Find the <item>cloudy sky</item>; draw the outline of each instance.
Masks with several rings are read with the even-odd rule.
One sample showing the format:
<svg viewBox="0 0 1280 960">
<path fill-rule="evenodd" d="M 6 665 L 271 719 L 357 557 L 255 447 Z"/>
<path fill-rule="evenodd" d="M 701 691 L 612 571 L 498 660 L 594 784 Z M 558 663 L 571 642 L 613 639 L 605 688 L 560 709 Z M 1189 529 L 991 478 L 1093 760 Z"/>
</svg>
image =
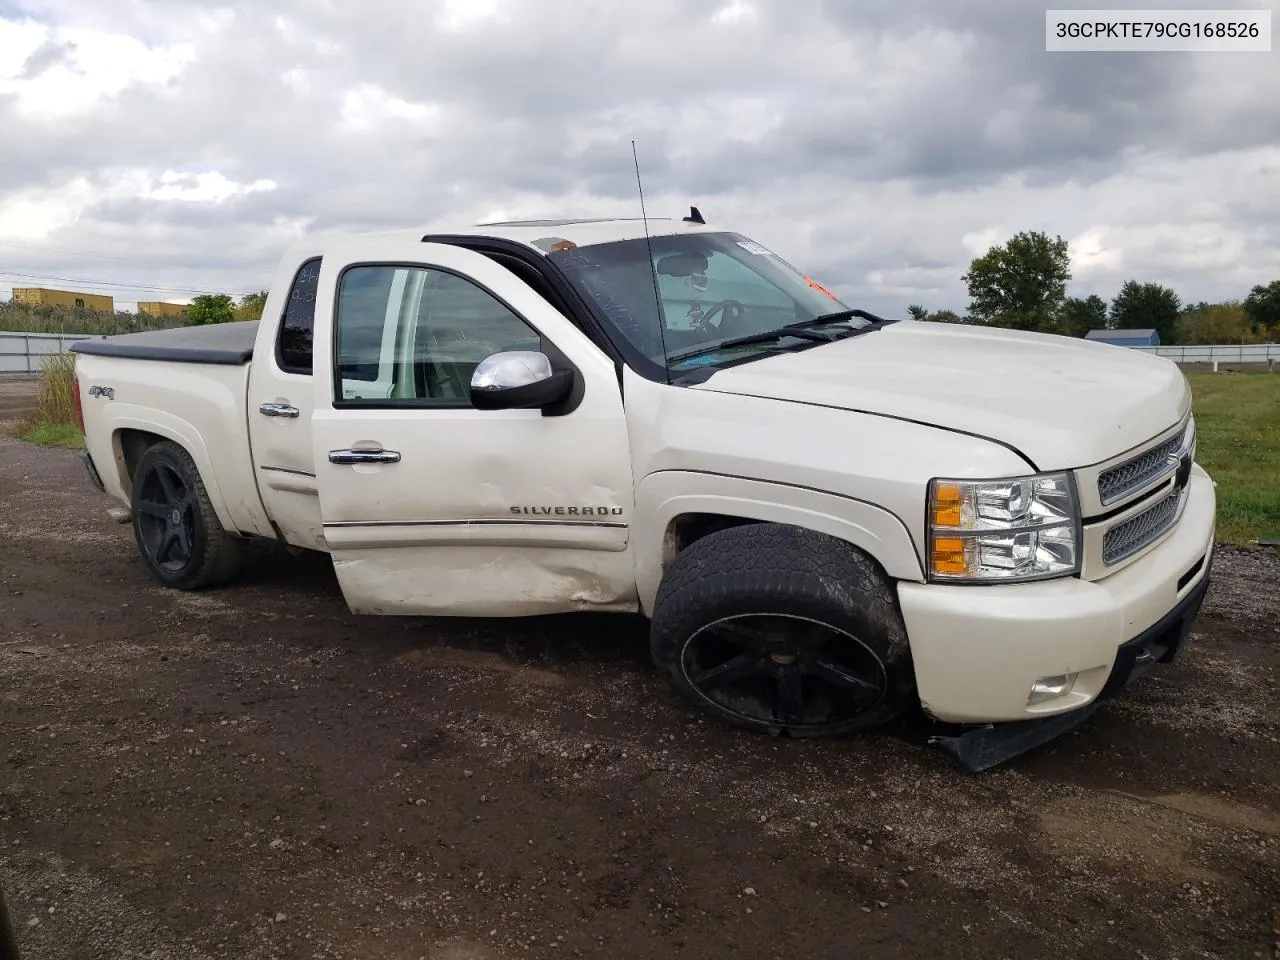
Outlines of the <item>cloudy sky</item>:
<svg viewBox="0 0 1280 960">
<path fill-rule="evenodd" d="M 1269 53 L 1045 53 L 1044 6 L 1012 0 L 418 0 L 0 0 L 0 299 L 14 286 L 45 285 L 115 293 L 120 308 L 140 299 L 184 299 L 201 290 L 241 293 L 266 286 L 283 244 L 309 232 L 444 226 L 495 218 L 638 214 L 629 141 L 637 139 L 650 214 L 680 216 L 695 202 L 711 222 L 751 235 L 864 307 L 899 314 L 911 302 L 963 311 L 968 301 L 960 278 L 972 257 L 1022 229 L 1040 229 L 1071 241 L 1074 294 L 1111 296 L 1128 277 L 1171 284 L 1187 300 L 1242 297 L 1253 284 L 1280 279 L 1280 47 Z M 1213 8 L 1214 3 L 1161 0 L 1159 7 Z M 1235 0 L 1229 7 L 1273 9 L 1275 3 Z"/>
</svg>

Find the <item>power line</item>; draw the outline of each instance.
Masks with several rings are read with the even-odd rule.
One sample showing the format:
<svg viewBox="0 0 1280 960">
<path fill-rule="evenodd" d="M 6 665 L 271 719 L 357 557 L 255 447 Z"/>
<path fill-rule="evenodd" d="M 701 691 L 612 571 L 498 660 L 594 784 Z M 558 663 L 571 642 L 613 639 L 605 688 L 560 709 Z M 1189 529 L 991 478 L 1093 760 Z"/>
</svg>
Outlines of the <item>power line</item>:
<svg viewBox="0 0 1280 960">
<path fill-rule="evenodd" d="M 1 277 L 51 282 L 69 283 L 84 286 L 117 289 L 132 291 L 209 294 L 230 292 L 232 296 L 242 296 L 249 295 L 244 292 L 223 291 L 204 288 L 184 288 L 144 284 L 134 284 L 78 278 L 5 271 L 0 271 Z"/>
<path fill-rule="evenodd" d="M 153 258 L 140 258 L 132 256 L 119 256 L 99 252 L 31 244 L 14 241 L 0 240 L 0 246 L 9 247 L 37 252 L 51 252 L 120 262 L 192 269 L 207 269 L 211 266 L 206 263 L 196 263 L 188 261 L 169 260 Z M 265 273 L 269 272 L 269 268 L 259 268 L 254 272 Z"/>
<path fill-rule="evenodd" d="M 115 287 L 133 290 L 142 290 L 203 293 L 216 292 L 203 288 L 185 288 L 148 284 L 132 284 L 110 281 L 104 281 L 85 278 L 75 278 L 51 275 L 37 274 L 9 271 L 0 271 L 0 275 L 25 279 L 44 280 L 108 287 Z"/>
</svg>

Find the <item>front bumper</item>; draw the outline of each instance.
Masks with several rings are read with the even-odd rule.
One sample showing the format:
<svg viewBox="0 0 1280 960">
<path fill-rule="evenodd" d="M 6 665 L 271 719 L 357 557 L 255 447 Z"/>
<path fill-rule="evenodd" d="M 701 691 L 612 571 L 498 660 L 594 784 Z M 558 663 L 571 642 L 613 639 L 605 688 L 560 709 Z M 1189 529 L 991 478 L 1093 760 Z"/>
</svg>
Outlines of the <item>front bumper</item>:
<svg viewBox="0 0 1280 960">
<path fill-rule="evenodd" d="M 1204 575 L 1176 607 L 1154 625 L 1120 646 L 1110 674 L 1099 697 L 1114 695 L 1147 672 L 1155 663 L 1172 663 L 1189 636 L 1211 582 L 1212 548 L 1204 561 Z"/>
<path fill-rule="evenodd" d="M 1215 525 L 1216 500 L 1212 480 L 1197 466 L 1191 473 L 1186 511 L 1171 533 L 1146 555 L 1102 580 L 1087 581 L 1076 578 L 1016 585 L 954 586 L 901 582 L 898 589 L 922 706 L 933 718 L 950 723 L 999 723 L 1040 719 L 1078 710 L 1127 681 L 1134 665 L 1144 670 L 1163 655 L 1138 657 L 1135 645 L 1146 646 L 1145 636 L 1186 604 L 1196 608 L 1185 621 L 1184 636 L 1200 604 L 1188 604 L 1207 584 Z M 1042 703 L 1028 704 L 1032 685 L 1041 678 L 1077 674 L 1071 691 Z"/>
<path fill-rule="evenodd" d="M 972 772 L 981 772 L 1056 738 L 1086 721 L 1106 697 L 1118 692 L 1159 662 L 1171 662 L 1188 636 L 1208 588 L 1211 577 L 1207 573 L 1177 607 L 1156 624 L 1120 647 L 1110 675 L 1100 696 L 1084 707 L 1036 719 L 963 728 L 956 736 L 933 736 L 930 741 Z"/>
</svg>

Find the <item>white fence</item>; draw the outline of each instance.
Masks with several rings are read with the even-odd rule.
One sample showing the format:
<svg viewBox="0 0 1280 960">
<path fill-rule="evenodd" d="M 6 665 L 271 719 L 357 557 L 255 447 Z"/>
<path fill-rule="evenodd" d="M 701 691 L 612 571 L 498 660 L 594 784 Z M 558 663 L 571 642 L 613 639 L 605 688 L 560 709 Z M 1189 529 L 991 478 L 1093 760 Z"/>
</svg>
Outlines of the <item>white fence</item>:
<svg viewBox="0 0 1280 960">
<path fill-rule="evenodd" d="M 38 374 L 42 372 L 44 360 L 49 356 L 67 351 L 74 341 L 93 338 L 89 335 L 17 333 L 0 331 L 0 374 Z"/>
<path fill-rule="evenodd" d="M 1161 346 L 1157 347 L 1130 347 L 1133 349 L 1156 354 L 1179 363 L 1257 363 L 1264 364 L 1273 361 L 1280 362 L 1280 344 L 1256 344 L 1248 345 Z"/>
</svg>

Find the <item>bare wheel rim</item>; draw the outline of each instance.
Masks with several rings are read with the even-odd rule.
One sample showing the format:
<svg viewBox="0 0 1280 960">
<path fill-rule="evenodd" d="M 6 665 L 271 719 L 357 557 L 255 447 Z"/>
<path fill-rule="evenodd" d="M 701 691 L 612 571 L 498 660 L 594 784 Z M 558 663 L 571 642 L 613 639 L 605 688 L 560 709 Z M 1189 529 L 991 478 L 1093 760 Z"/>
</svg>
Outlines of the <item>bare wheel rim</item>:
<svg viewBox="0 0 1280 960">
<path fill-rule="evenodd" d="M 135 509 L 142 541 L 148 556 L 155 565 L 169 572 L 178 573 L 191 562 L 195 534 L 194 497 L 176 468 L 164 462 L 158 462 L 151 465 L 143 479 Z"/>
<path fill-rule="evenodd" d="M 843 629 L 815 619 L 788 614 L 743 614 L 722 618 L 704 625 L 687 639 L 681 652 L 680 667 L 693 690 L 715 707 L 749 722 L 794 730 L 814 730 L 846 723 L 881 704 L 889 686 L 881 658 L 857 637 Z"/>
</svg>

